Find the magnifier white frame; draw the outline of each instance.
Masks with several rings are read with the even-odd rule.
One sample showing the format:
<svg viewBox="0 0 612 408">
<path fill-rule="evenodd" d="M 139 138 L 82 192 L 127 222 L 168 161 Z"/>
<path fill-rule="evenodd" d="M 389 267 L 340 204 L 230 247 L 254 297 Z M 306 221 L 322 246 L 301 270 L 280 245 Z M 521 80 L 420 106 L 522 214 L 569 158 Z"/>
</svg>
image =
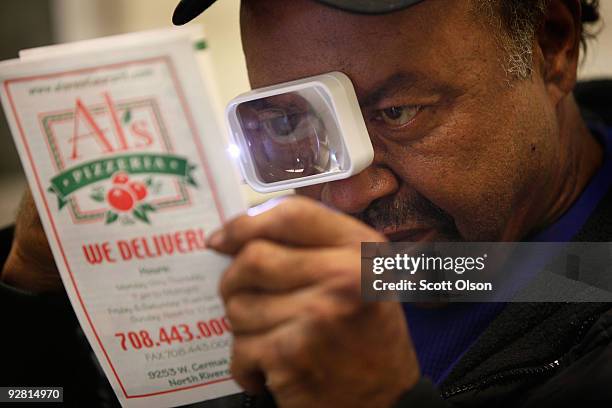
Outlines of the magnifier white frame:
<svg viewBox="0 0 612 408">
<path fill-rule="evenodd" d="M 259 89 L 241 95 L 229 102 L 226 111 L 226 120 L 235 153 L 238 157 L 242 174 L 246 182 L 255 190 L 261 193 L 268 193 L 296 188 L 338 180 L 347 178 L 362 171 L 373 162 L 374 152 L 353 85 L 348 76 L 340 72 L 334 72 L 325 74 Z M 237 113 L 237 107 L 243 103 L 282 94 L 301 91 L 312 87 L 321 90 L 338 128 L 348 164 L 345 169 L 328 172 L 295 179 L 266 183 L 260 180 L 247 145 L 246 138 L 242 131 Z"/>
</svg>

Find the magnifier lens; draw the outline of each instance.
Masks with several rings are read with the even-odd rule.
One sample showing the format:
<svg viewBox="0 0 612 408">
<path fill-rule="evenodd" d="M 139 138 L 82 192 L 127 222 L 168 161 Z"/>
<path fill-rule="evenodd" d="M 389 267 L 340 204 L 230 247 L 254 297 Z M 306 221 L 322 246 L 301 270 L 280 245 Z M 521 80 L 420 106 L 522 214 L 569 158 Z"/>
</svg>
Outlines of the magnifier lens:
<svg viewBox="0 0 612 408">
<path fill-rule="evenodd" d="M 297 92 L 291 92 L 241 103 L 237 108 L 236 113 L 258 176 L 264 183 L 270 183 L 301 178 L 337 170 L 339 166 L 336 151 L 330 142 L 330 135 L 338 131 L 334 123 L 329 121 L 321 111 L 326 107 L 323 100 L 318 100 L 316 95 L 308 95 L 309 99 Z"/>
</svg>

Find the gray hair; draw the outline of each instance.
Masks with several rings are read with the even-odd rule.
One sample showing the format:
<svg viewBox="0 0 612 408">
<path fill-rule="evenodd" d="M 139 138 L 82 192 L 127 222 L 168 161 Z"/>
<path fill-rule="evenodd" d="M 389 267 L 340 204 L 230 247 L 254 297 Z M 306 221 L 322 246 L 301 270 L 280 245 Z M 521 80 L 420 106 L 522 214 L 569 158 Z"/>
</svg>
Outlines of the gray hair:
<svg viewBox="0 0 612 408">
<path fill-rule="evenodd" d="M 550 0 L 473 0 L 475 13 L 480 19 L 484 16 L 487 24 L 492 24 L 496 32 L 504 34 L 498 37 L 501 44 L 506 51 L 507 59 L 502 62 L 509 78 L 530 78 L 533 70 L 533 46 L 536 32 L 543 20 Z M 581 0 L 582 37 L 581 41 L 583 53 L 586 52 L 587 40 L 595 36 L 596 32 L 591 30 L 590 26 L 599 22 L 599 0 Z"/>
</svg>

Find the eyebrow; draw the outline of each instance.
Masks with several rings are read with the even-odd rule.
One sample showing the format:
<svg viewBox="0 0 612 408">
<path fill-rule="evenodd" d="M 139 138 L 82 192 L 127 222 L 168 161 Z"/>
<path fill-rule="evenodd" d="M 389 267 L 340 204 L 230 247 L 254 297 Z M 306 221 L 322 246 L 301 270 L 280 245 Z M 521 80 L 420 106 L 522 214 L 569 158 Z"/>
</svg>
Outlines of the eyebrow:
<svg viewBox="0 0 612 408">
<path fill-rule="evenodd" d="M 443 83 L 432 82 L 431 78 L 427 78 L 423 74 L 414 72 L 400 72 L 390 76 L 372 88 L 372 90 L 364 92 L 359 92 L 360 96 L 360 104 L 364 107 L 373 107 L 379 104 L 382 99 L 397 94 L 402 91 L 405 91 L 419 87 L 433 93 L 451 93 L 454 89 L 451 85 Z"/>
</svg>

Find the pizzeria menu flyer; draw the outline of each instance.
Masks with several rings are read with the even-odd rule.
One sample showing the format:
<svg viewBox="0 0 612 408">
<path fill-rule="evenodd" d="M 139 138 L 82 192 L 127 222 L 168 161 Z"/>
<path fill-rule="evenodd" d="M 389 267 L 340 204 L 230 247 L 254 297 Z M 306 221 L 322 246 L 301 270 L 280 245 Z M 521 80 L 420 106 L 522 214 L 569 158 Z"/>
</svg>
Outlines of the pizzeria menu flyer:
<svg viewBox="0 0 612 408">
<path fill-rule="evenodd" d="M 230 261 L 206 248 L 206 237 L 227 219 L 245 210 L 239 183 L 223 143 L 225 139 L 212 92 L 199 69 L 193 42 L 193 30 L 172 29 L 111 37 L 23 52 L 20 59 L 0 63 L 0 76 L 2 103 L 59 271 L 79 322 L 123 407 L 160 407 L 177 406 L 240 392 L 229 371 L 232 336 L 217 289 L 219 277 Z"/>
</svg>

